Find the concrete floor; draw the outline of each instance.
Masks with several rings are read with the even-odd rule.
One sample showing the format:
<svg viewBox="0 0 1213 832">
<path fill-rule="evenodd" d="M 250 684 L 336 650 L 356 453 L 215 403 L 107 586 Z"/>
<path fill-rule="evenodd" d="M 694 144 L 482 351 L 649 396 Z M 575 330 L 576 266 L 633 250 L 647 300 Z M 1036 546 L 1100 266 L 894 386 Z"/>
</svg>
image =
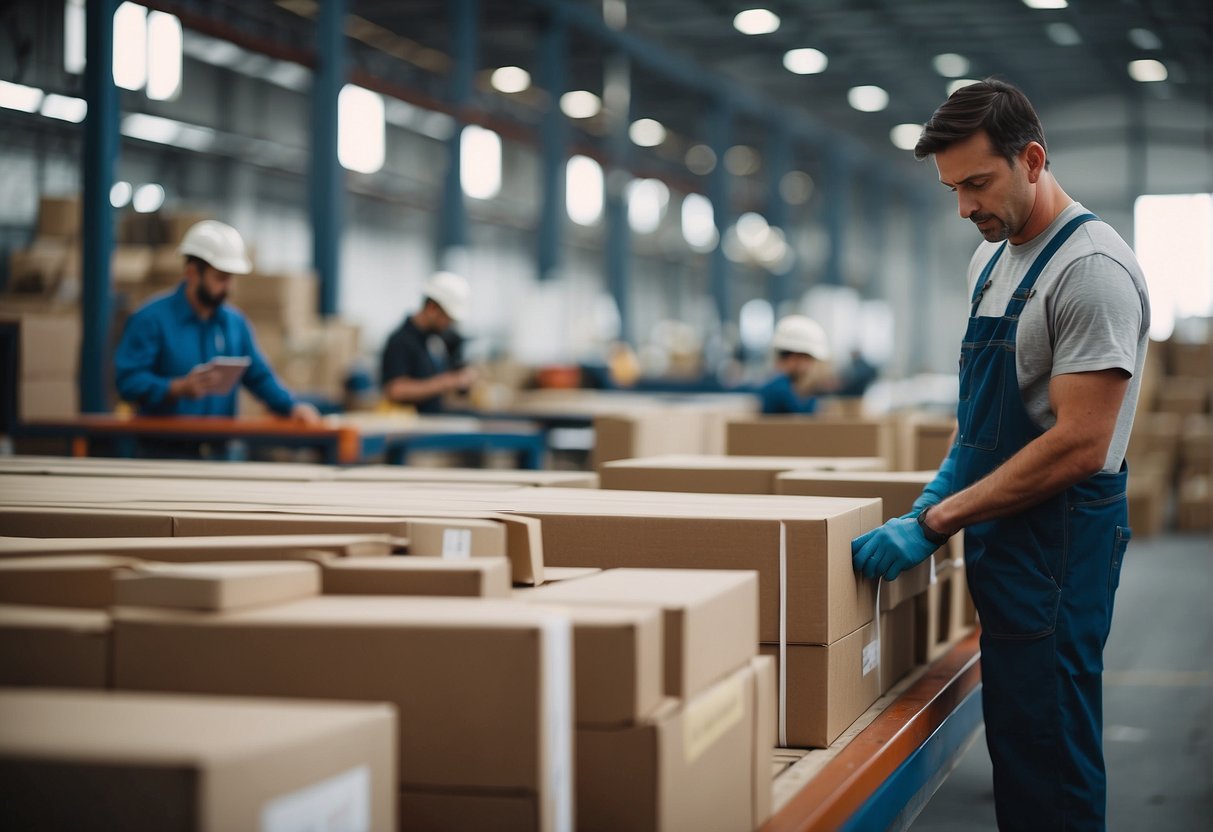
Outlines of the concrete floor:
<svg viewBox="0 0 1213 832">
<path fill-rule="evenodd" d="M 1111 634 L 1105 654 L 1105 756 L 1108 774 L 1108 829 L 1112 832 L 1213 830 L 1213 548 L 1207 535 L 1164 535 L 1131 543 L 1124 565 Z M 996 829 L 991 781 L 991 768 L 982 732 L 910 828 L 916 832 L 953 832 Z"/>
</svg>

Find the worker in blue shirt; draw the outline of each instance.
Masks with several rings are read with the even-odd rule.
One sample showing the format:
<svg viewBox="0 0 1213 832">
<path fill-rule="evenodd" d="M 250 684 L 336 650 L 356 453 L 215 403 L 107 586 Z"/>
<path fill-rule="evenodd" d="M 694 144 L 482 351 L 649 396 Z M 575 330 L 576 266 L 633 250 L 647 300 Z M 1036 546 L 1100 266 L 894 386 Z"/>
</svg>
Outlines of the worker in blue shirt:
<svg viewBox="0 0 1213 832">
<path fill-rule="evenodd" d="M 272 411 L 305 424 L 316 424 L 321 418 L 313 405 L 298 401 L 279 382 L 258 348 L 247 320 L 238 310 L 224 304 L 234 275 L 248 274 L 252 269 L 242 238 L 233 227 L 208 219 L 189 228 L 179 248 L 185 259 L 184 278 L 176 290 L 151 300 L 129 317 L 115 355 L 117 389 L 123 399 L 135 405 L 141 415 L 214 416 L 234 417 L 236 413 L 236 384 L 232 383 L 232 368 L 216 367 L 216 357 L 246 357 L 249 362 L 238 380 Z"/>
<path fill-rule="evenodd" d="M 823 329 L 817 322 L 803 315 L 789 315 L 780 320 L 776 327 L 772 340 L 772 347 L 775 352 L 777 374 L 758 389 L 763 414 L 807 414 L 815 412 L 818 398 L 807 387 L 813 367 L 817 362 L 829 360 L 830 353 L 828 339 Z"/>
</svg>

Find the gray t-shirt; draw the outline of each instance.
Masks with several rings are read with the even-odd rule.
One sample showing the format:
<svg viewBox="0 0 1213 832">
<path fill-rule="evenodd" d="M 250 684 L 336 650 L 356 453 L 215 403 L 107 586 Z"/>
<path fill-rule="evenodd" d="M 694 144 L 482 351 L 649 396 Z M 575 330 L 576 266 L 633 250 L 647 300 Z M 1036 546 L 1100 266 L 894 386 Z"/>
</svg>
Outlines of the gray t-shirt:
<svg viewBox="0 0 1213 832">
<path fill-rule="evenodd" d="M 1081 225 L 1050 261 L 1035 283 L 1036 294 L 1025 304 L 1017 331 L 1016 364 L 1019 387 L 1029 416 L 1044 430 L 1057 422 L 1047 393 L 1052 376 L 1119 368 L 1131 374 L 1131 382 L 1123 402 L 1103 470 L 1118 471 L 1125 453 L 1137 403 L 1150 326 L 1150 305 L 1144 276 L 1132 250 L 1110 226 L 1098 220 Z M 1087 211 L 1079 203 L 1072 203 L 1036 238 L 1020 245 L 1009 244 L 991 273 L 992 286 L 985 292 L 977 312 L 979 316 L 1003 316 L 1011 295 L 1042 248 L 1067 221 Z M 970 299 L 981 272 L 1001 243 L 982 243 L 970 262 L 968 276 Z"/>
</svg>

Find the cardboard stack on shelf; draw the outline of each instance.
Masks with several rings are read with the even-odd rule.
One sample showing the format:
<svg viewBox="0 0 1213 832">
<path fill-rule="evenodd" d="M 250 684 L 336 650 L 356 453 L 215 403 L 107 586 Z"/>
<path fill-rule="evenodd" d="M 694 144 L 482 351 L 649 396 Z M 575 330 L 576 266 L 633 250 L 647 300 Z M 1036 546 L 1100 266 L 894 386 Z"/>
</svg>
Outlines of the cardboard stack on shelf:
<svg viewBox="0 0 1213 832">
<path fill-rule="evenodd" d="M 81 334 L 79 315 L 61 312 L 10 312 L 6 309 L 0 313 L 0 327 L 11 327 L 15 332 L 16 354 L 16 417 L 25 422 L 76 416 L 79 411 L 78 374 Z"/>
</svg>

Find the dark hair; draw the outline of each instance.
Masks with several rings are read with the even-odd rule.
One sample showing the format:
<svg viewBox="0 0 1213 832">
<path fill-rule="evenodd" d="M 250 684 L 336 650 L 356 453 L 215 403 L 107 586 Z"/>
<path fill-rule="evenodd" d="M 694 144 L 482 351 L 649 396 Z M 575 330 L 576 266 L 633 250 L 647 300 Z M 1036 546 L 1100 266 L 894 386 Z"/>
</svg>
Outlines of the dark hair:
<svg viewBox="0 0 1213 832">
<path fill-rule="evenodd" d="M 185 265 L 187 268 L 191 265 L 195 266 L 200 274 L 204 274 L 209 265 L 206 261 L 201 258 L 194 255 L 185 255 Z"/>
<path fill-rule="evenodd" d="M 989 136 L 992 147 L 1014 167 L 1017 155 L 1031 142 L 1038 142 L 1046 152 L 1045 168 L 1049 166 L 1043 127 L 1031 103 L 1021 90 L 1011 84 L 992 78 L 959 88 L 937 109 L 925 126 L 922 134 L 914 149 L 915 158 L 921 160 L 981 131 Z"/>
</svg>

